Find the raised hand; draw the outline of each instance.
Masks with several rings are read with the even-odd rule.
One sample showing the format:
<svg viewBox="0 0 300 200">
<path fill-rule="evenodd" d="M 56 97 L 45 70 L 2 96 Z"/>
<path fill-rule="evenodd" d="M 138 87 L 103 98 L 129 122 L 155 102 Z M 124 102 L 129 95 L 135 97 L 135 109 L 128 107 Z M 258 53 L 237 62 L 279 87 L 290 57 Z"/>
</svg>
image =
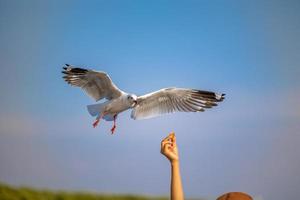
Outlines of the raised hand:
<svg viewBox="0 0 300 200">
<path fill-rule="evenodd" d="M 161 153 L 168 158 L 171 163 L 177 162 L 179 159 L 178 150 L 176 142 L 176 138 L 175 133 L 171 132 L 166 138 L 162 140 L 161 145 Z"/>
</svg>

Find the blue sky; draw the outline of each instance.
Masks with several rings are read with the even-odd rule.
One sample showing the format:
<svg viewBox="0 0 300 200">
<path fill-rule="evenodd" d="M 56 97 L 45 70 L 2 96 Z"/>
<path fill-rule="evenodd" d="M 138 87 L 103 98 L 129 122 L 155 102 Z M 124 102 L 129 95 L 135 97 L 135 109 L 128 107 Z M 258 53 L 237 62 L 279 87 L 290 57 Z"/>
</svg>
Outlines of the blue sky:
<svg viewBox="0 0 300 200">
<path fill-rule="evenodd" d="M 215 196 L 228 191 L 243 191 L 269 199 L 295 199 L 299 197 L 300 173 L 299 153 L 300 131 L 299 123 L 300 115 L 299 99 L 300 79 L 300 41 L 299 2 L 295 1 L 126 1 L 6 1 L 0 0 L 0 59 L 1 65 L 0 94 L 0 181 L 14 185 L 26 185 L 42 188 L 80 190 L 114 193 L 132 193 L 158 195 L 168 195 L 169 183 L 168 163 L 159 153 L 160 140 L 173 130 L 177 133 L 185 193 L 188 197 Z M 122 90 L 141 95 L 167 86 L 190 87 L 226 93 L 226 100 L 216 108 L 199 114 L 178 113 L 148 120 L 136 121 L 129 118 L 130 112 L 126 112 L 119 116 L 117 131 L 113 137 L 108 133 L 112 124 L 104 122 L 96 129 L 91 128 L 93 120 L 88 114 L 85 106 L 94 102 L 77 88 L 73 88 L 63 82 L 60 72 L 64 62 L 107 72 Z"/>
</svg>

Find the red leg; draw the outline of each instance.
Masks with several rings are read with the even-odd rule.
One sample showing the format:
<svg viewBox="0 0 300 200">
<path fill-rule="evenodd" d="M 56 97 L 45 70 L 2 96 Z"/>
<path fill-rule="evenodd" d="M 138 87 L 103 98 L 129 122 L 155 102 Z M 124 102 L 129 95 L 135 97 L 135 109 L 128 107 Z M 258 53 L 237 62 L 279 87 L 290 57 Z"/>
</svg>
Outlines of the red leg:
<svg viewBox="0 0 300 200">
<path fill-rule="evenodd" d="M 100 119 L 97 118 L 95 122 L 93 124 L 94 129 L 98 124 L 100 120 Z"/>
<path fill-rule="evenodd" d="M 94 129 L 98 124 L 100 121 L 100 119 L 105 115 L 101 114 L 100 117 L 97 117 L 95 122 L 93 124 Z"/>
<path fill-rule="evenodd" d="M 114 132 L 116 128 L 116 119 L 117 115 L 116 113 L 113 117 L 114 119 L 113 123 L 114 121 L 113 127 L 111 129 L 111 134 L 114 134 Z"/>
</svg>

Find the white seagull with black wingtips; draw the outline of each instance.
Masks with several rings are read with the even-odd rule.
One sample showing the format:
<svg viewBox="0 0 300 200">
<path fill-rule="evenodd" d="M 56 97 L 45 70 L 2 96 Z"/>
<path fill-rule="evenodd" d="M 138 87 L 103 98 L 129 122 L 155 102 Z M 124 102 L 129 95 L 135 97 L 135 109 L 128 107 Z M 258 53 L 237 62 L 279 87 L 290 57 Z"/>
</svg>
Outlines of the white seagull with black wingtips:
<svg viewBox="0 0 300 200">
<path fill-rule="evenodd" d="M 174 87 L 161 89 L 157 91 L 138 97 L 133 94 L 129 94 L 119 89 L 105 72 L 97 71 L 74 67 L 68 64 L 67 63 L 62 72 L 66 75 L 63 76 L 64 80 L 73 86 L 80 87 L 90 96 L 95 100 L 98 101 L 105 98 L 107 101 L 100 103 L 87 106 L 88 110 L 91 115 L 96 117 L 96 121 L 92 124 L 95 128 L 102 117 L 107 121 L 115 121 L 111 130 L 112 134 L 114 133 L 116 126 L 116 119 L 118 114 L 129 109 L 133 109 L 131 113 L 131 118 L 136 119 L 147 119 L 167 113 L 180 112 L 203 112 L 206 108 L 210 108 L 217 105 L 217 102 L 221 102 L 224 98 L 225 94 L 220 94 L 213 92 L 203 90 L 179 88 Z"/>
</svg>

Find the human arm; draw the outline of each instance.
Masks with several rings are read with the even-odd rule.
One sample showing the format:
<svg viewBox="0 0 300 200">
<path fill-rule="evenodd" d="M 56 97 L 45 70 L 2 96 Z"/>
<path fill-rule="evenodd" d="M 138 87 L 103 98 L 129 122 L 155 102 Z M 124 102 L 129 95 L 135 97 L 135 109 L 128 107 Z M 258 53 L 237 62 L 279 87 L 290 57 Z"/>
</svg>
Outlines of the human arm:
<svg viewBox="0 0 300 200">
<path fill-rule="evenodd" d="M 167 157 L 170 162 L 171 166 L 171 200 L 184 200 L 184 196 L 182 186 L 180 171 L 178 150 L 176 142 L 176 138 L 174 133 L 170 133 L 161 143 L 161 153 L 165 156 Z"/>
</svg>

